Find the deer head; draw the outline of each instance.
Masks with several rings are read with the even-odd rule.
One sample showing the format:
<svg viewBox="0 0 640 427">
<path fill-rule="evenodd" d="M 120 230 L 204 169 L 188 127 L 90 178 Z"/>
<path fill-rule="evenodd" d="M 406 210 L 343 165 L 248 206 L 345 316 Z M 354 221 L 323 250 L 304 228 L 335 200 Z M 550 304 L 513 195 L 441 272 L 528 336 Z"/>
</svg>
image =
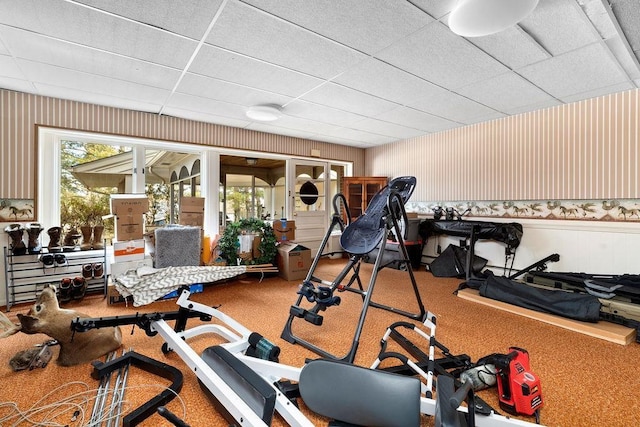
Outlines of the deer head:
<svg viewBox="0 0 640 427">
<path fill-rule="evenodd" d="M 121 343 L 121 332 L 119 327 L 96 329 L 81 333 L 72 334 L 71 322 L 78 317 L 83 318 L 90 316 L 75 310 L 61 309 L 57 300 L 55 286 L 47 285 L 30 309 L 27 314 L 17 314 L 20 325 L 14 325 L 5 316 L 4 321 L 0 320 L 7 330 L 0 337 L 8 336 L 19 331 L 29 334 L 43 333 L 58 341 L 60 350 L 57 362 L 63 366 L 70 366 L 90 362 L 120 347 Z M 8 323 L 14 327 L 9 327 Z"/>
</svg>

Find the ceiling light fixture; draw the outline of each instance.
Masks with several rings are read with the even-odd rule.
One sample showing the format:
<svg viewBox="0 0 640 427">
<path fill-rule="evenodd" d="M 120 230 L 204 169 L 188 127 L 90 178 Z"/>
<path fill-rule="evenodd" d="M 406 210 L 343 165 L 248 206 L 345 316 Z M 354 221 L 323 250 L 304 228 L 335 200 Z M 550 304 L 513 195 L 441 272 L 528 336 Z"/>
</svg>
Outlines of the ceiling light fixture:
<svg viewBox="0 0 640 427">
<path fill-rule="evenodd" d="M 538 4 L 539 0 L 460 0 L 454 9 L 450 12 L 448 24 L 451 30 L 458 35 L 465 37 L 478 37 L 493 34 L 504 30 L 518 23 L 532 12 Z"/>
<path fill-rule="evenodd" d="M 261 105 L 250 107 L 246 112 L 246 116 L 251 119 L 256 121 L 267 122 L 274 121 L 281 117 L 281 107 L 272 103 L 267 105 Z"/>
<path fill-rule="evenodd" d="M 258 160 L 257 158 L 252 158 L 249 157 L 245 158 L 247 165 L 253 166 L 257 164 Z"/>
</svg>

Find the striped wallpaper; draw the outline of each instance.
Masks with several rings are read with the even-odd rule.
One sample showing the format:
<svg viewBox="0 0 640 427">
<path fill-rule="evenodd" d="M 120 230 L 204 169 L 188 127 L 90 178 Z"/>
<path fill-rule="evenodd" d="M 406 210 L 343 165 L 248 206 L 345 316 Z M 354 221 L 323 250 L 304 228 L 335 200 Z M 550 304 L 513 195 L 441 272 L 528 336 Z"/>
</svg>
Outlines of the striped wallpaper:
<svg viewBox="0 0 640 427">
<path fill-rule="evenodd" d="M 53 98 L 0 89 L 0 198 L 36 198 L 36 138 L 38 125 L 179 142 L 310 157 L 312 148 L 319 150 L 322 158 L 353 162 L 355 175 L 364 174 L 364 149 L 291 137 L 283 136 L 147 113 Z"/>
<path fill-rule="evenodd" d="M 639 89 L 628 91 L 468 126 L 365 150 L 366 175 L 385 176 L 414 175 L 419 181 L 412 199 L 418 201 L 495 200 L 640 199 Z"/>
<path fill-rule="evenodd" d="M 188 143 L 305 156 L 309 156 L 312 148 L 319 149 L 323 158 L 354 161 L 354 175 L 384 176 L 415 175 L 419 180 L 412 201 L 457 200 L 640 199 L 640 150 L 638 142 L 640 93 L 637 89 L 464 127 L 364 150 L 357 148 L 288 137 L 152 114 L 40 96 L 0 89 L 0 198 L 35 198 L 35 151 L 36 125 L 40 125 Z"/>
</svg>

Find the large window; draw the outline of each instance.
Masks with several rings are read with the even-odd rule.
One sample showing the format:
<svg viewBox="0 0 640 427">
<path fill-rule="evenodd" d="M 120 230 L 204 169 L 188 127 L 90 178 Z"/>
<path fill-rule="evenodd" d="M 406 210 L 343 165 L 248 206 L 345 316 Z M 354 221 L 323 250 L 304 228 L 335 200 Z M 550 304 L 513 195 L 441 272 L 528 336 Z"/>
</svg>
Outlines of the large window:
<svg viewBox="0 0 640 427">
<path fill-rule="evenodd" d="M 181 195 L 200 195 L 200 170 L 201 154 L 197 152 L 178 151 L 175 144 L 171 145 L 144 140 L 138 140 L 57 130 L 49 130 L 40 132 L 39 147 L 39 220 L 45 228 L 60 226 L 67 235 L 87 226 L 104 226 L 103 238 L 110 242 L 114 236 L 114 220 L 105 218 L 110 214 L 110 194 L 146 194 L 149 199 L 149 211 L 145 218 L 147 229 L 179 221 L 177 214 Z"/>
<path fill-rule="evenodd" d="M 65 230 L 103 223 L 107 240 L 113 238 L 113 220 L 102 218 L 110 213 L 109 202 L 111 194 L 146 194 L 149 199 L 149 212 L 146 218 L 147 229 L 179 222 L 179 207 L 182 196 L 205 197 L 205 231 L 212 235 L 218 234 L 228 221 L 245 218 L 274 219 L 295 214 L 296 200 L 286 196 L 298 191 L 307 180 L 296 185 L 287 183 L 287 171 L 292 159 L 288 156 L 266 153 L 259 155 L 234 150 L 173 143 L 40 127 L 38 133 L 38 220 L 44 228 L 63 226 Z M 323 200 L 324 188 L 329 185 L 329 197 L 339 190 L 339 181 L 348 165 L 332 161 L 330 167 L 331 179 L 326 183 L 322 182 L 324 177 L 313 172 L 309 177 L 321 194 L 316 205 L 305 205 L 305 210 L 326 209 L 329 200 Z M 313 163 L 324 163 L 314 159 Z"/>
</svg>

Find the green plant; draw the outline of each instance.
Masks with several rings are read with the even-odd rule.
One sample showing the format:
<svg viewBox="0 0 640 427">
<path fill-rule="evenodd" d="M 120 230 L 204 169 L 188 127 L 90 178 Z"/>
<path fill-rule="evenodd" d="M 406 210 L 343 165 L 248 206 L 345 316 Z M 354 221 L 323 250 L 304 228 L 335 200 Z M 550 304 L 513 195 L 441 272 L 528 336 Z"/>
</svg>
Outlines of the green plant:
<svg viewBox="0 0 640 427">
<path fill-rule="evenodd" d="M 218 243 L 218 247 L 223 258 L 227 261 L 227 265 L 238 265 L 238 237 L 243 231 L 257 233 L 260 235 L 261 239 L 259 247 L 260 256 L 249 260 L 247 264 L 263 264 L 272 263 L 277 252 L 275 234 L 271 225 L 261 220 L 254 218 L 248 218 L 227 224 L 223 234 Z M 242 259 L 240 263 L 246 263 Z"/>
</svg>

